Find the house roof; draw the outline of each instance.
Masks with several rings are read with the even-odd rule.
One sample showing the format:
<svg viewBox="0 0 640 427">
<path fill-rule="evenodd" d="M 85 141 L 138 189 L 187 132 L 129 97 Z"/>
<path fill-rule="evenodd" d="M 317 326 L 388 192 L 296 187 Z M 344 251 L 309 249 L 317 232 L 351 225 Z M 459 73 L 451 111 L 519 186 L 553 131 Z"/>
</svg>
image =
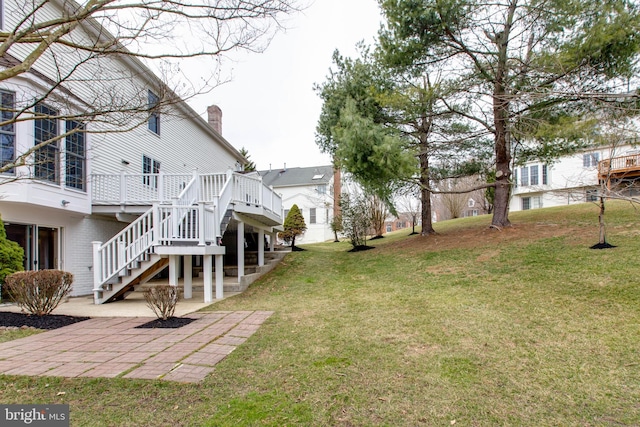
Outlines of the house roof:
<svg viewBox="0 0 640 427">
<path fill-rule="evenodd" d="M 268 186 L 279 187 L 287 187 L 311 185 L 328 184 L 331 180 L 333 176 L 333 165 L 326 165 L 324 166 L 301 167 L 293 168 L 286 168 L 261 171 L 258 172 L 262 178 L 264 184 Z"/>
</svg>

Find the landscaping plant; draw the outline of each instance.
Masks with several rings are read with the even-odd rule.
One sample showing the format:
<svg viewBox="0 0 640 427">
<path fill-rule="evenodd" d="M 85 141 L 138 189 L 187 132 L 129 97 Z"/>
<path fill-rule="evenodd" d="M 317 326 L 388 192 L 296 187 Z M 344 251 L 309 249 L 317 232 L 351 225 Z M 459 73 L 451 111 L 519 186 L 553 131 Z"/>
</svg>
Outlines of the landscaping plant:
<svg viewBox="0 0 640 427">
<path fill-rule="evenodd" d="M 23 270 L 23 262 L 24 252 L 18 243 L 11 241 L 7 239 L 5 228 L 0 216 L 0 287 L 3 284 L 6 276 L 15 272 Z"/>
<path fill-rule="evenodd" d="M 38 271 L 25 271 L 13 273 L 5 278 L 5 285 L 10 296 L 22 309 L 32 314 L 40 316 L 50 314 L 71 291 L 73 280 L 73 276 L 71 273 L 59 270 L 40 270 Z"/>
<path fill-rule="evenodd" d="M 143 294 L 146 302 L 158 319 L 166 320 L 174 316 L 175 308 L 180 296 L 180 291 L 176 286 L 166 285 L 158 285 L 144 290 Z"/>
</svg>

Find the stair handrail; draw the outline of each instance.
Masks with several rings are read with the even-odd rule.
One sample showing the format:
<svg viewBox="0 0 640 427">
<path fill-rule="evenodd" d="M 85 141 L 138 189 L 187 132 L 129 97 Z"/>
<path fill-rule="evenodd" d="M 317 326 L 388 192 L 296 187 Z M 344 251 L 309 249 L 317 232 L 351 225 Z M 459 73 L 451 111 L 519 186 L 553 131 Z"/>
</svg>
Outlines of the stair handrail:
<svg viewBox="0 0 640 427">
<path fill-rule="evenodd" d="M 198 201 L 199 191 L 199 178 L 197 172 L 198 171 L 194 171 L 192 179 L 187 183 L 185 187 L 173 201 L 173 205 L 184 206 L 191 206 Z"/>
<path fill-rule="evenodd" d="M 154 218 L 157 213 L 157 205 L 155 205 L 147 211 L 108 241 L 101 245 L 96 252 L 94 262 L 94 268 L 99 269 L 97 276 L 100 283 L 94 283 L 94 290 L 98 290 L 106 282 L 118 274 L 124 269 L 152 247 L 154 242 Z"/>
</svg>

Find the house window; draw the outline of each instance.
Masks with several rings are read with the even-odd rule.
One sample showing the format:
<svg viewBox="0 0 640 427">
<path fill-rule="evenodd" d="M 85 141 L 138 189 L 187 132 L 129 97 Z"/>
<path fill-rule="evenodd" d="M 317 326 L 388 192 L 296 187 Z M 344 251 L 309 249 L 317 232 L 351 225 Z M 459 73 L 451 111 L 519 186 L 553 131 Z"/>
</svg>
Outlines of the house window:
<svg viewBox="0 0 640 427">
<path fill-rule="evenodd" d="M 528 176 L 529 168 L 527 167 L 522 167 L 520 171 L 521 172 L 521 176 L 520 178 L 522 187 L 523 186 L 528 186 L 529 184 L 529 180 Z"/>
<path fill-rule="evenodd" d="M 542 200 L 541 196 L 534 196 L 530 197 L 526 197 L 522 198 L 522 210 L 537 209 L 542 207 Z"/>
<path fill-rule="evenodd" d="M 316 224 L 316 208 L 310 208 L 310 224 Z"/>
<path fill-rule="evenodd" d="M 316 192 L 320 194 L 325 194 L 326 192 L 326 184 L 321 184 L 316 187 Z"/>
<path fill-rule="evenodd" d="M 158 174 L 160 171 L 160 162 L 147 156 L 143 156 L 143 184 L 151 186 L 156 189 L 158 185 L 158 177 L 151 174 Z"/>
<path fill-rule="evenodd" d="M 538 185 L 539 183 L 539 170 L 538 165 L 532 165 L 534 166 L 530 166 L 530 185 Z"/>
<path fill-rule="evenodd" d="M 284 217 L 286 220 L 287 215 L 288 216 L 290 209 L 285 209 L 284 212 Z"/>
<path fill-rule="evenodd" d="M 532 196 L 531 199 L 532 209 L 535 209 L 542 208 L 542 197 L 540 196 Z"/>
<path fill-rule="evenodd" d="M 548 168 L 546 164 L 543 164 L 542 167 L 542 184 L 544 185 L 548 185 Z"/>
<path fill-rule="evenodd" d="M 45 145 L 37 149 L 34 154 L 34 174 L 36 179 L 57 183 L 59 182 L 59 148 L 57 139 L 58 135 L 58 111 L 55 110 L 45 105 L 39 104 L 35 107 L 36 118 L 34 121 L 34 145 L 45 143 Z"/>
<path fill-rule="evenodd" d="M 13 123 L 15 104 L 15 94 L 11 92 L 0 91 L 0 119 L 4 125 L 0 127 L 0 167 L 4 167 L 6 165 L 14 162 L 15 158 L 15 123 Z M 2 172 L 13 174 L 16 170 L 12 168 Z"/>
<path fill-rule="evenodd" d="M 85 190 L 86 153 L 85 134 L 85 125 L 79 122 L 68 120 L 66 123 L 66 133 L 73 132 L 66 137 L 66 141 L 65 160 L 66 164 L 65 169 L 65 185 L 70 188 L 74 188 L 80 190 Z"/>
<path fill-rule="evenodd" d="M 479 211 L 476 209 L 472 209 L 474 210 L 469 210 L 467 211 L 465 216 L 468 217 L 473 217 L 478 216 Z"/>
<path fill-rule="evenodd" d="M 159 103 L 159 98 L 156 94 L 149 90 L 148 93 L 148 109 L 150 113 L 148 121 L 148 129 L 155 133 L 159 135 L 160 131 L 160 114 L 157 110 Z"/>
<path fill-rule="evenodd" d="M 475 205 L 475 200 L 471 198 L 468 201 L 468 207 L 474 207 Z"/>
<path fill-rule="evenodd" d="M 388 233 L 392 232 L 392 226 L 391 224 L 387 224 L 386 227 L 386 232 Z"/>
<path fill-rule="evenodd" d="M 597 166 L 599 159 L 599 153 L 586 153 L 584 154 L 583 155 L 583 167 L 593 167 Z"/>
<path fill-rule="evenodd" d="M 598 200 L 598 190 L 594 189 L 587 189 L 586 192 L 585 198 L 587 202 L 597 202 Z"/>
</svg>

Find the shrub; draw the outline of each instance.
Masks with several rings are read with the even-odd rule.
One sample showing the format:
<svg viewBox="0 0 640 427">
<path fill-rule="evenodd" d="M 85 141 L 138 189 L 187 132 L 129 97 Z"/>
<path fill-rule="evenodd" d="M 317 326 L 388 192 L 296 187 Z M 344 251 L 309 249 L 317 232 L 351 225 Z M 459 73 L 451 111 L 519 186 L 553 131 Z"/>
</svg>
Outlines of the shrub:
<svg viewBox="0 0 640 427">
<path fill-rule="evenodd" d="M 342 214 L 341 213 L 344 234 L 348 237 L 354 249 L 364 247 L 366 247 L 367 232 L 371 225 L 371 216 L 368 202 L 365 196 L 359 195 L 350 195 L 345 193 L 341 197 L 340 205 Z"/>
<path fill-rule="evenodd" d="M 17 304 L 24 310 L 30 313 L 40 316 L 50 314 L 70 292 L 72 288 L 73 276 L 71 273 L 59 270 L 41 270 L 37 271 L 25 271 L 13 273 L 5 278 L 5 283 L 8 293 Z"/>
<path fill-rule="evenodd" d="M 151 287 L 144 290 L 143 294 L 147 304 L 152 310 L 158 319 L 165 320 L 173 316 L 176 306 L 180 296 L 180 291 L 176 286 L 166 285 L 156 285 L 158 286 Z"/>
<path fill-rule="evenodd" d="M 15 272 L 23 270 L 23 262 L 24 252 L 18 243 L 8 240 L 6 234 L 4 224 L 0 217 L 0 288 L 5 281 L 5 277 Z"/>
</svg>

